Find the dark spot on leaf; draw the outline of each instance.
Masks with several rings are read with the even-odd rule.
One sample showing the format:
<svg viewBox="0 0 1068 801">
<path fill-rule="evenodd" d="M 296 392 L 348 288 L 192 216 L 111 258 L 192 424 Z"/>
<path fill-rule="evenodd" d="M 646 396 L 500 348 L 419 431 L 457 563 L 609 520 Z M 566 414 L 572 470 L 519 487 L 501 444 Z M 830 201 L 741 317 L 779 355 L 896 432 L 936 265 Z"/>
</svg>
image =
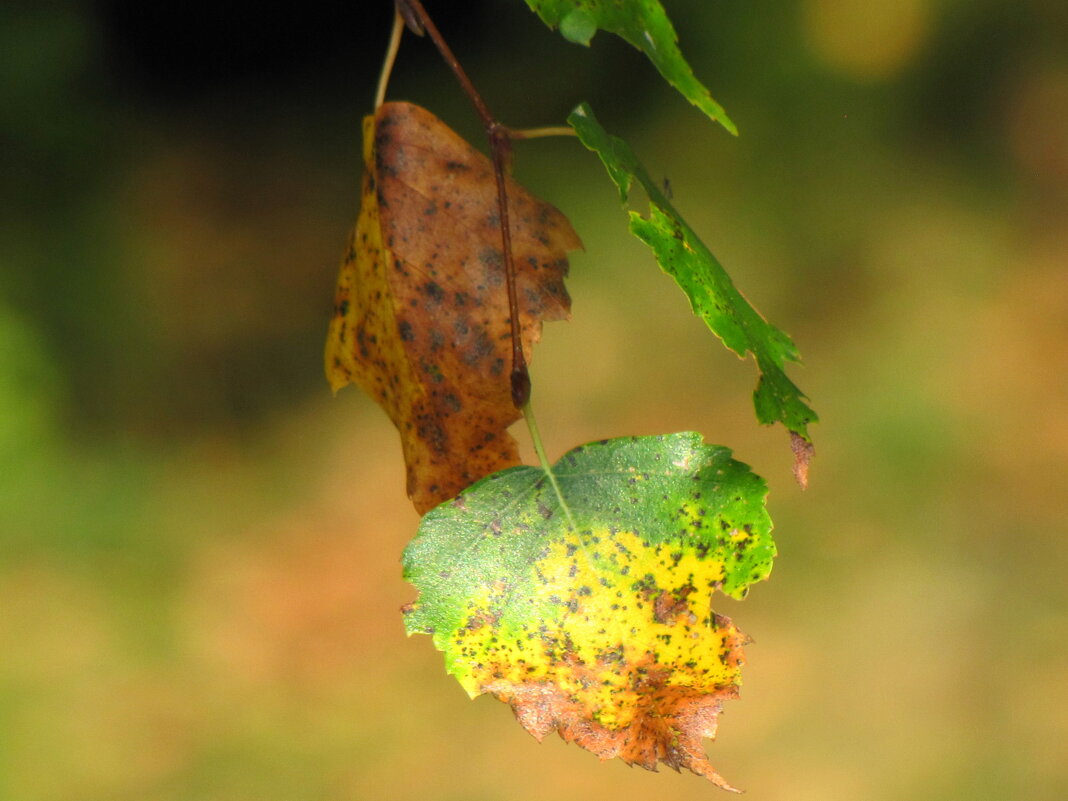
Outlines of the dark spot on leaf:
<svg viewBox="0 0 1068 801">
<path fill-rule="evenodd" d="M 420 288 L 421 292 L 432 302 L 439 305 L 444 298 L 444 291 L 440 285 L 433 281 L 426 281 Z"/>
</svg>

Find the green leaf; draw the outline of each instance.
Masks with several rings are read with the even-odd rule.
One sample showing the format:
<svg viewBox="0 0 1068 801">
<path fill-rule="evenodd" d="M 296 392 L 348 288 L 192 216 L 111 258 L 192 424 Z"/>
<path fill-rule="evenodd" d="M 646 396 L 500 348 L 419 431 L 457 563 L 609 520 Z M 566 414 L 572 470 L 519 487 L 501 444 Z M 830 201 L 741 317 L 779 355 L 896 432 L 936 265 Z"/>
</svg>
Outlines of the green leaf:
<svg viewBox="0 0 1068 801">
<path fill-rule="evenodd" d="M 786 361 L 799 362 L 799 355 L 789 336 L 766 321 L 739 292 L 722 266 L 675 209 L 648 174 L 627 143 L 603 130 L 587 104 L 581 104 L 567 119 L 585 146 L 598 154 L 626 205 L 633 182 L 638 181 L 650 200 L 649 217 L 630 211 L 630 230 L 653 250 L 660 267 L 673 277 L 689 298 L 694 313 L 701 317 L 726 346 L 743 358 L 752 352 L 761 374 L 753 398 L 758 420 L 766 425 L 781 421 L 795 437 L 794 446 L 799 465 L 804 468 L 811 453 L 808 424 L 819 420 L 816 414 L 804 401 L 804 394 L 785 374 L 784 365 Z"/>
<path fill-rule="evenodd" d="M 705 759 L 700 740 L 713 734 L 721 700 L 737 695 L 745 635 L 710 607 L 714 590 L 741 599 L 751 584 L 768 577 L 776 551 L 765 506 L 766 484 L 722 447 L 703 444 L 698 433 L 680 434 L 607 440 L 572 449 L 552 469 L 560 495 L 544 469 L 525 465 L 490 475 L 427 514 L 403 558 L 405 576 L 419 591 L 418 601 L 405 612 L 406 631 L 432 634 L 450 672 L 472 696 L 489 692 L 512 705 L 521 724 L 540 739 L 553 730 L 604 758 L 616 756 L 654 770 L 658 759 L 676 768 L 685 767 L 726 786 Z"/>
<path fill-rule="evenodd" d="M 678 37 L 659 0 L 525 0 L 549 28 L 559 27 L 562 35 L 570 41 L 587 45 L 598 28 L 615 34 L 646 54 L 664 78 L 694 105 L 733 134 L 737 135 L 737 129 L 724 110 L 711 96 L 708 90 L 696 77 L 677 46 Z"/>
</svg>

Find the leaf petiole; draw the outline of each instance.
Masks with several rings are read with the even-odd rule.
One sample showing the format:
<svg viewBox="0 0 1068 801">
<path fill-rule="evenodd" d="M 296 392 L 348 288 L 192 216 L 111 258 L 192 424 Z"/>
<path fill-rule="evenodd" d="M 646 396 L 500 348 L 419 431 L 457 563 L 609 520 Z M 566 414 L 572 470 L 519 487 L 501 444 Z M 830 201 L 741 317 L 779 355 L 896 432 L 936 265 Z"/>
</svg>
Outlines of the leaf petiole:
<svg viewBox="0 0 1068 801">
<path fill-rule="evenodd" d="M 381 107 L 384 102 L 387 87 L 399 47 L 401 34 L 405 24 L 404 18 L 399 9 L 395 11 L 393 24 L 385 58 L 376 92 L 374 106 L 375 110 Z"/>
<path fill-rule="evenodd" d="M 508 128 L 507 131 L 510 138 L 514 140 L 541 138 L 553 136 L 567 136 L 576 137 L 577 133 L 574 129 L 568 126 L 547 126 L 543 127 L 526 129 L 518 129 Z"/>
<path fill-rule="evenodd" d="M 564 497 L 556 478 L 552 466 L 547 457 L 532 408 L 531 400 L 528 398 L 521 408 L 526 423 L 541 467 L 546 474 L 555 493 L 571 529 L 576 529 L 575 522 L 570 508 Z"/>
</svg>

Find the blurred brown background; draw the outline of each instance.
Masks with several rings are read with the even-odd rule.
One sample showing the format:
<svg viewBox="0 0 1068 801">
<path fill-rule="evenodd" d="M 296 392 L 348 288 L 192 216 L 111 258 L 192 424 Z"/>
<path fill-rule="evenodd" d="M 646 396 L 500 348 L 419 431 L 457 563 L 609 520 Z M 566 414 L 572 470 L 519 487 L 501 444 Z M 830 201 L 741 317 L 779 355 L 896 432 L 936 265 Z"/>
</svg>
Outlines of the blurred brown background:
<svg viewBox="0 0 1068 801">
<path fill-rule="evenodd" d="M 353 388 L 332 399 L 319 366 L 339 255 L 358 207 L 359 122 L 370 105 L 391 14 L 386 0 L 269 5 L 51 1 L 0 5 L 0 798 L 12 801 L 270 801 L 710 798 L 718 792 L 692 775 L 647 774 L 552 741 L 537 746 L 492 698 L 469 702 L 425 637 L 405 639 L 397 608 L 413 596 L 399 576 L 398 555 L 418 523 L 405 497 L 398 442 L 384 415 Z M 608 129 L 628 138 L 750 299 L 796 340 L 808 365 L 791 372 L 821 415 L 810 491 L 793 485 L 786 433 L 756 425 L 749 398 L 756 372 L 720 347 L 635 239 L 598 161 L 570 139 L 520 144 L 517 175 L 570 216 L 588 248 L 572 258 L 573 323 L 551 325 L 534 361 L 535 402 L 551 456 L 596 437 L 697 429 L 768 478 L 781 555 L 771 580 L 723 609 L 753 637 L 742 700 L 728 706 L 711 761 L 755 800 L 1060 799 L 1068 797 L 1068 166 L 1068 6 L 1061 0 L 803 0 L 783 4 L 669 0 L 684 52 L 743 132 L 738 140 L 713 127 L 666 86 L 637 52 L 601 33 L 588 52 L 547 31 L 519 0 L 453 3 L 427 3 L 499 117 L 516 126 L 559 123 L 579 100 L 589 100 Z M 478 143 L 476 117 L 427 43 L 406 37 L 389 96 L 423 103 Z"/>
</svg>

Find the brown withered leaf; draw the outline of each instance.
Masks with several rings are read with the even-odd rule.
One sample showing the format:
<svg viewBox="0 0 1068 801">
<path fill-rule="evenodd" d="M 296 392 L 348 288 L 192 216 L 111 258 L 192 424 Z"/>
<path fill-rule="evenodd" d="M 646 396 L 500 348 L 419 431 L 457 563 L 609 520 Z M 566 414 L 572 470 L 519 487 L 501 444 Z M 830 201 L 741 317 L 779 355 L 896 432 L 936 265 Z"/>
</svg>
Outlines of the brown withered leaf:
<svg viewBox="0 0 1068 801">
<path fill-rule="evenodd" d="M 341 268 L 325 354 L 326 373 L 334 392 L 349 383 L 358 383 L 385 409 L 400 432 L 407 468 L 407 489 L 421 515 L 487 474 L 519 463 L 517 444 L 505 429 L 521 416 L 510 397 L 511 335 L 499 221 L 497 188 L 491 162 L 427 110 L 410 103 L 386 103 L 364 121 L 364 173 L 360 214 Z M 582 244 L 563 214 L 507 178 L 509 215 L 524 354 L 529 361 L 532 344 L 540 338 L 542 321 L 568 318 L 570 303 L 563 281 L 568 269 L 566 253 Z"/>
</svg>

